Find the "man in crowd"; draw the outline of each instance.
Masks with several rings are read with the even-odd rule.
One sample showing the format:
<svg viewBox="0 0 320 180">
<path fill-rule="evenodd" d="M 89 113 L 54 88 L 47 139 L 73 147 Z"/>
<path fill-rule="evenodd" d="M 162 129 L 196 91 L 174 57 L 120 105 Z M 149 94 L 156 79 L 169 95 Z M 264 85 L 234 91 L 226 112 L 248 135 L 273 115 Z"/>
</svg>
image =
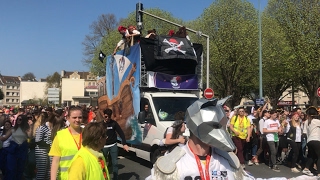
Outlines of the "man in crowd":
<svg viewBox="0 0 320 180">
<path fill-rule="evenodd" d="M 264 134 L 266 134 L 267 142 L 269 146 L 270 154 L 270 156 L 269 165 L 271 169 L 277 172 L 280 172 L 280 170 L 278 166 L 276 164 L 276 157 L 278 149 L 279 143 L 279 133 L 283 132 L 283 130 L 282 125 L 281 127 L 278 119 L 277 121 L 277 113 L 275 110 L 271 110 L 270 113 L 270 118 L 264 122 L 263 131 Z"/>
<path fill-rule="evenodd" d="M 235 116 L 233 116 L 230 122 L 230 129 L 232 133 L 232 139 L 234 143 L 237 148 L 237 156 L 243 168 L 245 167 L 245 162 L 244 155 L 243 150 L 244 152 L 245 143 L 250 141 L 251 131 L 251 125 L 250 121 L 245 115 L 245 111 L 244 107 L 240 107 L 238 110 L 238 114 Z"/>
<path fill-rule="evenodd" d="M 118 178 L 118 155 L 117 138 L 117 134 L 119 135 L 122 141 L 123 149 L 128 152 L 129 151 L 129 147 L 126 143 L 126 141 L 124 133 L 119 125 L 116 121 L 111 118 L 112 116 L 112 111 L 111 109 L 108 109 L 104 110 L 104 125 L 106 129 L 106 136 L 107 138 L 106 143 L 103 149 L 103 153 L 105 158 L 107 159 L 108 155 L 109 151 L 110 152 L 112 164 L 113 180 L 117 180 Z"/>
</svg>

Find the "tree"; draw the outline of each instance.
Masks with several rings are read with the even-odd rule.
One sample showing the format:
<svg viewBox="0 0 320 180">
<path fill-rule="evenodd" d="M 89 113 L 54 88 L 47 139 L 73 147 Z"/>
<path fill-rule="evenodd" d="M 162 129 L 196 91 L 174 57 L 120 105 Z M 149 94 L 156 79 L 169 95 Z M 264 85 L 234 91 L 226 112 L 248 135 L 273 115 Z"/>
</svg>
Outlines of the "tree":
<svg viewBox="0 0 320 180">
<path fill-rule="evenodd" d="M 49 88 L 60 88 L 61 86 L 61 77 L 59 73 L 58 72 L 54 72 L 53 74 L 46 77 L 46 81 L 47 83 L 46 87 Z"/>
<path fill-rule="evenodd" d="M 285 37 L 285 33 L 276 20 L 264 13 L 262 17 L 262 48 L 263 52 L 262 56 L 263 64 L 263 86 L 264 94 L 270 99 L 272 107 L 276 107 L 279 99 L 282 95 L 294 82 L 294 74 L 289 67 L 293 66 L 292 65 L 292 61 L 293 57 L 292 55 L 293 51 Z"/>
<path fill-rule="evenodd" d="M 109 35 L 110 31 L 113 31 L 116 27 L 118 23 L 114 14 L 103 14 L 99 16 L 97 20 L 92 23 L 89 27 L 91 31 L 90 34 L 86 35 L 84 40 L 82 43 L 84 47 L 84 49 L 83 53 L 85 57 L 83 60 L 83 63 L 88 66 L 91 66 L 92 61 L 95 54 L 96 50 L 100 48 L 101 39 Z"/>
<path fill-rule="evenodd" d="M 35 75 L 31 72 L 29 72 L 27 73 L 22 76 L 22 80 L 27 81 L 34 81 L 36 79 Z"/>
<path fill-rule="evenodd" d="M 0 99 L 1 101 L 4 97 L 4 94 L 1 88 L 0 91 Z"/>
<path fill-rule="evenodd" d="M 213 84 L 213 89 L 222 97 L 233 95 L 233 99 L 231 101 L 231 106 L 237 105 L 240 101 L 242 97 L 246 96 L 253 92 L 257 92 L 258 76 L 258 42 L 257 13 L 253 5 L 248 2 L 237 0 L 217 0 L 208 7 L 198 19 L 192 23 L 204 33 L 210 35 L 210 84 Z"/>
<path fill-rule="evenodd" d="M 266 12 L 270 16 L 276 20 L 284 32 L 286 39 L 293 50 L 292 57 L 292 64 L 289 68 L 295 75 L 294 79 L 297 80 L 305 91 L 312 105 L 316 106 L 319 99 L 317 96 L 316 91 L 320 84 L 320 58 L 319 60 L 320 48 L 320 4 L 319 0 L 305 1 L 281 0 L 270 0 Z"/>
</svg>

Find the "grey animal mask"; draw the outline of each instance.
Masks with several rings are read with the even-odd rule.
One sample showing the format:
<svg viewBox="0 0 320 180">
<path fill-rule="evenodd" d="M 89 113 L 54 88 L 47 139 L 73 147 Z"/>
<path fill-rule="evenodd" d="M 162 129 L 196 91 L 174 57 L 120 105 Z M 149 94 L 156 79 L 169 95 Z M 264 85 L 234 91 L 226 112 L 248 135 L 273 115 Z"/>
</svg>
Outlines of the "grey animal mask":
<svg viewBox="0 0 320 180">
<path fill-rule="evenodd" d="M 185 118 L 187 126 L 192 133 L 203 142 L 209 145 L 224 151 L 233 151 L 235 148 L 235 146 L 226 130 L 227 118 L 224 110 L 222 105 L 230 96 L 218 101 L 217 99 L 210 100 L 204 99 L 200 99 L 196 101 L 191 105 L 188 108 L 186 112 Z"/>
</svg>

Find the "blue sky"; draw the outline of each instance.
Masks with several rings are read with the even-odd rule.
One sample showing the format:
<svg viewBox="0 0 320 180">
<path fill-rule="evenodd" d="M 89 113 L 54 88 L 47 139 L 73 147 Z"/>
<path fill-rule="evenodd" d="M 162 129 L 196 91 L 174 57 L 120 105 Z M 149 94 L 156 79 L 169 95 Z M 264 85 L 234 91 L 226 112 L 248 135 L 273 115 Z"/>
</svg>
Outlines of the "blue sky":
<svg viewBox="0 0 320 180">
<path fill-rule="evenodd" d="M 85 35 L 90 33 L 89 25 L 96 20 L 99 15 L 110 13 L 115 14 L 117 18 L 125 18 L 131 12 L 135 11 L 135 5 L 138 1 L 128 0 L 28 0 L 2 0 L 0 3 L 0 72 L 2 75 L 15 76 L 22 76 L 28 72 L 33 72 L 37 79 L 46 77 L 56 72 L 61 72 L 61 70 L 72 71 L 88 71 L 88 68 L 82 64 L 83 54 L 83 45 L 81 44 L 84 39 Z M 145 9 L 158 7 L 171 13 L 176 17 L 187 21 L 195 19 L 201 15 L 204 9 L 214 1 L 210 0 L 199 0 L 198 3 L 184 3 L 189 1 L 176 0 L 172 1 L 166 0 L 158 1 L 152 0 L 141 1 Z M 259 8 L 259 0 L 249 0 L 257 8 Z M 268 0 L 261 0 L 261 9 L 266 6 Z M 183 8 L 174 5 L 184 4 Z"/>
</svg>

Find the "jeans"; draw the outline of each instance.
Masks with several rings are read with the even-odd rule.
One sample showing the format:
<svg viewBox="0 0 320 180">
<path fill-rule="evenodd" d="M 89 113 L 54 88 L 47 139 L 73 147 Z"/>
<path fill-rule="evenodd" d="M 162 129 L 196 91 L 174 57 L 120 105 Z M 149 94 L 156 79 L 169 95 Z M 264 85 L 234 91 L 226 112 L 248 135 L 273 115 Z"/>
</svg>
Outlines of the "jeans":
<svg viewBox="0 0 320 180">
<path fill-rule="evenodd" d="M 7 167 L 6 176 L 5 174 L 4 180 L 19 180 L 23 179 L 23 173 L 25 169 L 26 161 L 28 157 L 28 145 L 27 141 L 26 141 L 20 145 L 16 143 L 13 141 L 11 141 L 10 144 L 9 148 L 8 146 L 7 163 Z"/>
<path fill-rule="evenodd" d="M 292 149 L 291 150 L 289 154 L 290 157 L 292 157 L 291 164 L 291 168 L 294 168 L 295 167 L 298 160 L 299 154 L 301 147 L 301 142 L 295 142 L 291 140 L 288 140 L 288 142 L 290 145 Z"/>
<path fill-rule="evenodd" d="M 110 151 L 112 165 L 113 179 L 113 180 L 117 180 L 118 178 L 118 148 L 116 143 L 115 145 L 114 145 L 110 147 L 104 148 L 102 150 L 105 158 L 109 163 L 110 161 L 108 159 L 108 154 Z"/>
<path fill-rule="evenodd" d="M 257 148 L 258 146 L 257 145 L 253 145 L 252 150 L 251 154 L 252 152 L 252 156 L 255 156 L 257 152 Z"/>
<path fill-rule="evenodd" d="M 240 164 L 245 164 L 244 153 L 243 155 L 244 148 L 246 141 L 245 139 L 241 139 L 238 137 L 234 137 L 236 136 L 232 137 L 232 139 L 237 149 L 237 157 L 239 158 Z"/>
<path fill-rule="evenodd" d="M 317 161 L 316 163 L 317 167 L 316 173 L 319 174 L 320 170 L 319 168 L 320 166 L 320 150 L 319 152 L 320 146 L 320 141 L 310 141 L 307 143 L 308 149 L 308 159 L 306 164 L 306 168 L 310 169 L 315 161 L 316 159 Z"/>
<path fill-rule="evenodd" d="M 279 142 L 269 141 L 268 142 L 270 153 L 270 157 L 269 164 L 272 168 L 275 164 L 276 166 L 276 157 L 278 149 Z"/>
</svg>

